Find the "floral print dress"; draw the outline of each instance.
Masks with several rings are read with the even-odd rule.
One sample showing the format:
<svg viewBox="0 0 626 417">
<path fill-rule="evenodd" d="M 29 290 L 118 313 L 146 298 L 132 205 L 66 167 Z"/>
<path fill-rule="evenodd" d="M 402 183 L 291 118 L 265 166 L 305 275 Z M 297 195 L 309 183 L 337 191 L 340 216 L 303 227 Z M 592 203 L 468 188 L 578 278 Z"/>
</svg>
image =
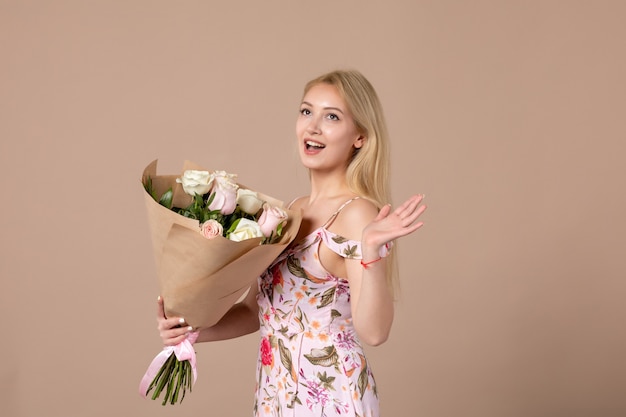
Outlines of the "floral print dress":
<svg viewBox="0 0 626 417">
<path fill-rule="evenodd" d="M 324 269 L 318 258 L 319 245 L 323 244 L 344 258 L 361 259 L 360 242 L 346 239 L 327 230 L 343 207 L 354 200 L 349 200 L 337 210 L 325 225 L 317 229 L 281 254 L 259 279 L 258 298 L 261 339 L 257 370 L 256 398 L 254 409 L 254 417 L 333 417 L 375 417 L 379 415 L 378 398 L 375 381 L 352 323 L 349 285 L 345 279 L 334 276 Z"/>
</svg>

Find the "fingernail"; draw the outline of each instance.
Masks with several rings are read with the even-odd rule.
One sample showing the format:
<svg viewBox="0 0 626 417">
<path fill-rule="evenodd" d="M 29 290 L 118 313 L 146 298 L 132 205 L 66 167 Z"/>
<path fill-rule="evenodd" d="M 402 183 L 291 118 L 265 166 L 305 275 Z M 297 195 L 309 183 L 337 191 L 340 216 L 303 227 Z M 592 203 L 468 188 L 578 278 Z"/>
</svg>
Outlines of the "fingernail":
<svg viewBox="0 0 626 417">
<path fill-rule="evenodd" d="M 188 326 L 187 329 L 190 333 L 193 329 L 193 327 L 192 326 Z"/>
<path fill-rule="evenodd" d="M 157 297 L 157 301 L 160 301 L 161 300 L 161 296 L 160 295 Z"/>
<path fill-rule="evenodd" d="M 181 324 L 185 323 L 185 319 L 184 318 L 180 318 L 179 321 L 180 325 Z"/>
</svg>

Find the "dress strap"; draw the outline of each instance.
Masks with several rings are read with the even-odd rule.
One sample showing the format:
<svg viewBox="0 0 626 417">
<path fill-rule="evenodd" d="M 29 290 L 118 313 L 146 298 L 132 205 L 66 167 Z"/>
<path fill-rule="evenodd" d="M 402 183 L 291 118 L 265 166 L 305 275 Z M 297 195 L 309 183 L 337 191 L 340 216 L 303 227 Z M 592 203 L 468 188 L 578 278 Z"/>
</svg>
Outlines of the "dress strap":
<svg viewBox="0 0 626 417">
<path fill-rule="evenodd" d="M 336 210 L 324 224 L 321 228 L 325 228 L 329 226 L 334 221 L 337 216 L 341 211 L 344 208 L 353 201 L 358 199 L 362 197 L 356 196 L 345 202 Z"/>
<path fill-rule="evenodd" d="M 297 197 L 295 198 L 287 205 L 287 209 L 291 209 L 292 205 L 301 198 L 303 197 Z"/>
</svg>

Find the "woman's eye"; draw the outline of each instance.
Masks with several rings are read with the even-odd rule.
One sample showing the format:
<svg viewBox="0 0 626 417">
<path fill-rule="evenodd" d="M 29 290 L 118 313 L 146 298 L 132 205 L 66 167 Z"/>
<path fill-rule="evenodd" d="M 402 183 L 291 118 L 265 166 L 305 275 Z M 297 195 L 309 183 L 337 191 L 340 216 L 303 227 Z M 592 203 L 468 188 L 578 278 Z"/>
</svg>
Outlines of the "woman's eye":
<svg viewBox="0 0 626 417">
<path fill-rule="evenodd" d="M 306 116 L 310 115 L 311 111 L 309 109 L 305 108 L 301 109 L 300 112 L 301 114 Z"/>
<path fill-rule="evenodd" d="M 329 119 L 334 121 L 339 120 L 339 118 L 336 114 L 332 113 L 328 114 L 327 116 Z"/>
</svg>

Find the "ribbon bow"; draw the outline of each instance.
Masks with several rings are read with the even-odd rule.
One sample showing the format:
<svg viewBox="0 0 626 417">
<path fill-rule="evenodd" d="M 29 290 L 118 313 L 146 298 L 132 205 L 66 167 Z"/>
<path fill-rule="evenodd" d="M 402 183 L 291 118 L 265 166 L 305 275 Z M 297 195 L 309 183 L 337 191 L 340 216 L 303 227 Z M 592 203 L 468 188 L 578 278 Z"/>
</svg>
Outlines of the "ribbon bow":
<svg viewBox="0 0 626 417">
<path fill-rule="evenodd" d="M 167 359 L 174 353 L 178 361 L 183 361 L 188 360 L 192 368 L 193 378 L 193 383 L 197 380 L 196 355 L 193 346 L 199 336 L 199 332 L 191 332 L 185 340 L 174 346 L 166 346 L 152 361 L 142 379 L 139 386 L 139 394 L 145 398 L 147 397 L 148 388 Z"/>
</svg>

